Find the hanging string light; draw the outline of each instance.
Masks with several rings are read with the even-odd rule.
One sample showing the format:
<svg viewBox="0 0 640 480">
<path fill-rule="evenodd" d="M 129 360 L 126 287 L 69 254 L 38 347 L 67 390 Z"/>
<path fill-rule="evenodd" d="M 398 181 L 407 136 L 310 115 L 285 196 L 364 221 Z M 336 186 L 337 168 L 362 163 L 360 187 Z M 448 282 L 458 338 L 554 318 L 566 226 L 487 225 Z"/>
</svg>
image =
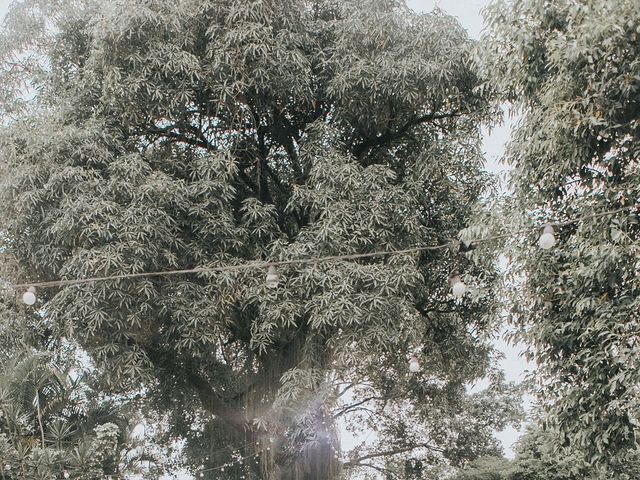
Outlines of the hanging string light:
<svg viewBox="0 0 640 480">
<path fill-rule="evenodd" d="M 277 287 L 279 282 L 279 275 L 275 266 L 271 264 L 268 268 L 268 270 L 266 278 L 266 284 L 267 288 L 271 288 L 272 289 Z"/>
<path fill-rule="evenodd" d="M 542 234 L 539 238 L 538 243 L 541 249 L 546 250 L 551 249 L 555 245 L 556 241 L 554 234 L 554 228 L 550 225 L 546 225 L 543 230 Z"/>
<path fill-rule="evenodd" d="M 128 278 L 144 278 L 162 276 L 205 273 L 263 268 L 268 268 L 266 280 L 268 288 L 276 288 L 280 277 L 275 266 L 290 265 L 304 265 L 335 261 L 341 261 L 415 253 L 448 249 L 455 243 L 459 244 L 460 240 L 453 239 L 444 244 L 417 246 L 399 250 L 392 250 L 320 257 L 292 259 L 274 262 L 254 261 L 240 264 L 211 267 L 199 267 L 183 269 L 110 275 L 106 276 L 24 283 L 2 288 L 0 290 L 12 290 L 21 288 L 44 287 L 58 287 L 93 283 L 101 281 L 116 280 Z M 584 220 L 604 217 L 631 210 L 640 210 L 640 204 L 635 204 L 616 209 L 580 217 L 560 222 L 552 223 L 556 226 L 563 226 L 577 223 Z M 512 237 L 529 233 L 531 228 L 464 242 L 467 250 L 475 248 L 480 244 Z M 553 225 L 546 226 L 539 240 L 540 247 L 544 249 L 552 248 L 556 242 L 553 232 Z M 461 281 L 450 284 L 456 297 L 464 295 L 467 289 L 466 285 Z M 35 302 L 35 291 L 32 296 L 24 294 L 23 299 Z"/>
<path fill-rule="evenodd" d="M 36 288 L 32 286 L 30 287 L 29 287 L 27 291 L 23 293 L 22 299 L 25 304 L 30 306 L 35 304 L 36 300 L 36 294 L 35 296 Z"/>
<path fill-rule="evenodd" d="M 416 373 L 420 371 L 421 367 L 418 359 L 414 356 L 412 356 L 409 361 L 409 371 L 412 373 Z"/>
<path fill-rule="evenodd" d="M 467 287 L 465 283 L 461 279 L 460 275 L 456 274 L 452 274 L 449 278 L 449 284 L 450 284 L 453 296 L 458 299 L 463 297 L 467 291 Z"/>
</svg>

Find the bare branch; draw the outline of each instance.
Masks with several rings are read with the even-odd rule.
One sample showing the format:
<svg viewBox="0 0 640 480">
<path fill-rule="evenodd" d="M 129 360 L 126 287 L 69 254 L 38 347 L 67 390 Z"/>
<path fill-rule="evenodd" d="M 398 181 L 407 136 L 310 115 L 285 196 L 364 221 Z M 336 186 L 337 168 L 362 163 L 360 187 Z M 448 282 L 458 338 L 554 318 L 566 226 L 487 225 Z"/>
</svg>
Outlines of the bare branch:
<svg viewBox="0 0 640 480">
<path fill-rule="evenodd" d="M 385 451 L 372 453 L 355 459 L 345 463 L 344 466 L 351 467 L 356 466 L 364 460 L 366 460 L 388 456 L 391 456 L 412 451 L 420 448 L 424 448 L 441 453 L 445 452 L 444 450 L 433 446 L 427 443 L 421 443 L 417 444 L 393 449 Z"/>
</svg>

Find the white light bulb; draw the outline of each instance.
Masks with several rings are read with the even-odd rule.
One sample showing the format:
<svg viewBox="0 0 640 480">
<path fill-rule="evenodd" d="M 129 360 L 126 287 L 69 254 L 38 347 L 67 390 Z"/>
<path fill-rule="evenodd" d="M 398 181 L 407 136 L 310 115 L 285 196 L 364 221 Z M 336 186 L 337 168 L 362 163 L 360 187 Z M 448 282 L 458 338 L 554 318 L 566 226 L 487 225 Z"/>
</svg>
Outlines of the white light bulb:
<svg viewBox="0 0 640 480">
<path fill-rule="evenodd" d="M 460 280 L 453 284 L 452 289 L 452 293 L 454 297 L 459 298 L 463 297 L 465 294 L 467 290 L 467 286 Z"/>
<path fill-rule="evenodd" d="M 35 287 L 29 287 L 29 289 L 24 293 L 22 297 L 23 301 L 25 304 L 30 306 L 36 303 Z"/>
<path fill-rule="evenodd" d="M 63 477 L 66 479 L 68 479 L 70 477 L 69 473 L 65 470 L 63 473 Z"/>
<path fill-rule="evenodd" d="M 409 362 L 409 371 L 413 373 L 416 373 L 420 371 L 420 364 L 417 358 L 412 356 Z"/>
<path fill-rule="evenodd" d="M 538 243 L 541 249 L 546 250 L 551 249 L 555 245 L 556 241 L 554 235 L 554 230 L 552 226 L 546 226 L 543 231 L 543 233 L 540 237 Z"/>
<path fill-rule="evenodd" d="M 272 265 L 268 267 L 268 270 L 266 278 L 266 286 L 269 288 L 276 288 L 278 285 L 279 279 L 279 275 L 277 271 L 275 266 Z"/>
</svg>

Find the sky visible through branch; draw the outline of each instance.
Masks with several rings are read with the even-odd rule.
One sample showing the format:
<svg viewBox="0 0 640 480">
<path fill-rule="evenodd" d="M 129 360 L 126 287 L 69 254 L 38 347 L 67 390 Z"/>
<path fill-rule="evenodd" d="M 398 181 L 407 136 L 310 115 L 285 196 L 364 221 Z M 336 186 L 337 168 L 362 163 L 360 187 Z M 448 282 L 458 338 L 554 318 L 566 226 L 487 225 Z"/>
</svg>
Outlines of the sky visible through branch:
<svg viewBox="0 0 640 480">
<path fill-rule="evenodd" d="M 481 10 L 489 4 L 490 0 L 444 0 L 440 1 L 428 0 L 408 0 L 407 3 L 409 7 L 418 12 L 427 12 L 437 7 L 456 17 L 467 30 L 472 37 L 478 39 L 483 29 L 483 22 Z M 505 114 L 505 123 L 489 132 L 485 131 L 485 138 L 483 147 L 487 160 L 486 169 L 493 173 L 502 174 L 508 169 L 499 163 L 505 144 L 509 138 L 512 123 Z M 501 365 L 505 371 L 507 380 L 522 381 L 526 369 L 533 368 L 520 355 L 522 348 L 512 346 L 501 340 L 496 340 L 496 346 L 506 355 Z M 508 457 L 513 457 L 511 447 L 520 434 L 513 429 L 509 428 L 498 435 L 505 448 L 505 452 Z M 4 18 L 11 0 L 0 0 L 0 17 Z M 350 442 L 346 438 L 342 445 L 348 448 Z"/>
</svg>

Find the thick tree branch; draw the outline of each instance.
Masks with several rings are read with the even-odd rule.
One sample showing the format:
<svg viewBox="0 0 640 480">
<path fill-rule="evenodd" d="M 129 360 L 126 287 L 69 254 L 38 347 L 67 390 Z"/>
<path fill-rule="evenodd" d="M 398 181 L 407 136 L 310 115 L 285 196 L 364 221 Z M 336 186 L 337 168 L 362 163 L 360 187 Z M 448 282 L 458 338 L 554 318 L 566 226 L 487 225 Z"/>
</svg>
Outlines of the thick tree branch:
<svg viewBox="0 0 640 480">
<path fill-rule="evenodd" d="M 377 471 L 386 475 L 390 475 L 397 479 L 398 478 L 399 478 L 397 474 L 391 470 L 383 467 L 378 466 L 372 463 L 359 463 L 355 465 L 352 466 L 355 467 L 364 467 L 373 469 Z"/>
<path fill-rule="evenodd" d="M 217 150 L 207 139 L 203 132 L 196 127 L 192 125 L 185 127 L 192 132 L 196 137 L 189 136 L 180 132 L 178 125 L 170 125 L 166 127 L 159 127 L 152 125 L 147 127 L 150 134 L 158 135 L 208 150 Z M 258 195 L 259 189 L 257 184 L 253 182 L 243 169 L 239 169 L 239 177 L 244 184 L 248 187 L 253 194 Z"/>
<path fill-rule="evenodd" d="M 383 400 L 383 397 L 374 396 L 370 396 L 358 402 L 349 405 L 345 407 L 335 414 L 332 417 L 337 418 L 351 411 L 364 404 L 374 400 Z"/>
<path fill-rule="evenodd" d="M 277 106 L 274 106 L 272 110 L 274 125 L 272 128 L 272 133 L 274 138 L 285 150 L 289 159 L 290 165 L 299 181 L 303 181 L 303 176 L 299 162 L 298 155 L 293 141 L 300 141 L 300 132 L 298 128 L 294 127 Z"/>
<path fill-rule="evenodd" d="M 189 384 L 196 392 L 204 408 L 211 413 L 227 424 L 243 432 L 249 433 L 251 428 L 244 414 L 239 408 L 231 406 L 218 394 L 213 390 L 208 381 L 191 368 L 184 368 L 185 378 Z"/>
<path fill-rule="evenodd" d="M 198 367 L 194 360 L 178 356 L 175 351 L 156 347 L 151 347 L 147 345 L 145 349 L 148 357 L 157 368 L 169 370 L 177 378 L 184 380 L 188 386 L 194 389 L 204 409 L 218 418 L 224 423 L 245 434 L 252 434 L 252 430 L 243 411 L 236 403 L 232 403 L 214 390 L 205 377 L 198 372 Z"/>
<path fill-rule="evenodd" d="M 360 157 L 370 149 L 386 145 L 400 138 L 411 129 L 416 126 L 430 121 L 448 118 L 453 118 L 462 115 L 459 111 L 455 110 L 453 111 L 437 113 L 433 112 L 416 118 L 408 122 L 394 131 L 389 131 L 379 136 L 367 139 L 353 148 L 353 153 L 356 157 Z"/>
<path fill-rule="evenodd" d="M 412 446 L 401 447 L 381 452 L 377 452 L 362 456 L 345 463 L 344 466 L 348 467 L 352 467 L 356 466 L 362 462 L 362 461 L 377 458 L 399 454 L 409 452 L 415 450 L 419 448 L 426 448 L 430 450 L 442 453 L 444 452 L 444 450 L 430 445 L 426 443 L 419 443 L 421 444 L 410 445 Z"/>
<path fill-rule="evenodd" d="M 176 125 L 172 125 L 165 127 L 161 128 L 156 126 L 151 125 L 147 127 L 149 132 L 149 133 L 166 137 L 208 150 L 212 147 L 207 141 L 199 138 L 195 138 L 191 137 L 179 132 Z"/>
</svg>

